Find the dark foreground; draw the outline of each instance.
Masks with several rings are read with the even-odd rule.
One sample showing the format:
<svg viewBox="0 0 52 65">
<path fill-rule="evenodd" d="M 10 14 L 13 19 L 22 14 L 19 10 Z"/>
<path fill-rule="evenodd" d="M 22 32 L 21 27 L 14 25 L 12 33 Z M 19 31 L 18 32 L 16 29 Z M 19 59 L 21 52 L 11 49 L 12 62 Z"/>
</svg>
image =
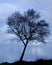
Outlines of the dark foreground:
<svg viewBox="0 0 52 65">
<path fill-rule="evenodd" d="M 20 61 L 13 63 L 4 63 L 0 64 L 1 65 L 16 65 L 14 64 L 19 65 L 52 65 L 52 60 L 44 60 L 40 59 L 42 60 L 38 60 L 35 62 L 31 62 L 21 61 L 20 63 Z"/>
</svg>

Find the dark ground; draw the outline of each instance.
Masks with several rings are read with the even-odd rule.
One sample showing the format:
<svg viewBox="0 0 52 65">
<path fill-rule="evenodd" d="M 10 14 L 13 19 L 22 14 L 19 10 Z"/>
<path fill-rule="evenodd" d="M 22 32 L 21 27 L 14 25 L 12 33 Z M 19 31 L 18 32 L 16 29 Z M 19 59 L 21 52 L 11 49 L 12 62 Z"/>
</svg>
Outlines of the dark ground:
<svg viewBox="0 0 52 65">
<path fill-rule="evenodd" d="M 14 64 L 19 65 L 52 65 L 52 60 L 46 60 L 40 59 L 35 62 L 31 62 L 21 61 L 22 62 L 18 61 L 14 63 L 5 63 L 7 62 L 0 64 L 1 65 L 16 65 Z"/>
</svg>

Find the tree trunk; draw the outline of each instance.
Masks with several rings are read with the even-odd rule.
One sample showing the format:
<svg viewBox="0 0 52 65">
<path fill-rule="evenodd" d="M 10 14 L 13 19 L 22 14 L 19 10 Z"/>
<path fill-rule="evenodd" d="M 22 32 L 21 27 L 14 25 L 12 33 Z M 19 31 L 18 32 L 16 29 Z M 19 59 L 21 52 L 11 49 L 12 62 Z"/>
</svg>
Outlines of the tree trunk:
<svg viewBox="0 0 52 65">
<path fill-rule="evenodd" d="M 24 48 L 22 54 L 20 58 L 20 61 L 23 61 L 23 59 L 25 52 L 28 42 L 27 40 L 25 47 L 24 45 Z"/>
</svg>

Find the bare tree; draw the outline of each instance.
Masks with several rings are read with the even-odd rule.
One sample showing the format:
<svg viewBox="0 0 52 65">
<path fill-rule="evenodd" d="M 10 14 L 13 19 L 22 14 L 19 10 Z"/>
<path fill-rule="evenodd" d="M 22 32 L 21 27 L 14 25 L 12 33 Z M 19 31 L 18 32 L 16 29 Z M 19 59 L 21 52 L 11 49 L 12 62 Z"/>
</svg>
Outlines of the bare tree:
<svg viewBox="0 0 52 65">
<path fill-rule="evenodd" d="M 35 40 L 39 42 L 45 43 L 45 42 L 46 35 L 47 37 L 49 32 L 48 27 L 49 27 L 48 22 L 47 24 L 45 20 L 41 20 L 40 17 L 39 13 L 33 10 L 34 9 L 30 9 L 25 12 L 23 13 L 25 14 L 18 13 L 20 12 L 15 12 L 15 13 L 8 17 L 8 22 L 7 23 L 9 27 L 11 33 L 12 32 L 18 37 L 16 38 L 20 37 L 19 38 L 22 42 L 24 44 L 24 48 L 22 54 L 20 58 L 20 61 L 24 60 L 23 59 L 24 54 L 27 46 L 29 42 Z"/>
</svg>

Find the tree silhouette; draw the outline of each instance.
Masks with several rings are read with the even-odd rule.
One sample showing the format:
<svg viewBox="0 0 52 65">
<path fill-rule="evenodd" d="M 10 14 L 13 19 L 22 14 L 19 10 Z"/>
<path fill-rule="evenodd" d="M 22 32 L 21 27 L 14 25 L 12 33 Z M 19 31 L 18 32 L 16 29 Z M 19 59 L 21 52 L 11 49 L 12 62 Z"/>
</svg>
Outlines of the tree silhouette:
<svg viewBox="0 0 52 65">
<path fill-rule="evenodd" d="M 41 20 L 40 18 L 40 14 L 37 12 L 33 10 L 35 9 L 28 9 L 27 11 L 22 14 L 18 12 L 13 13 L 12 15 L 8 17 L 7 21 L 8 27 L 9 25 L 10 32 L 14 33 L 17 37 L 18 38 L 19 36 L 19 38 L 22 42 L 24 44 L 24 48 L 22 54 L 20 58 L 20 61 L 24 60 L 23 59 L 24 54 L 27 46 L 29 42 L 34 40 L 40 42 L 45 43 L 45 41 L 46 35 L 47 37 L 49 32 L 48 27 L 49 27 L 48 22 L 47 24 L 45 20 Z"/>
</svg>

